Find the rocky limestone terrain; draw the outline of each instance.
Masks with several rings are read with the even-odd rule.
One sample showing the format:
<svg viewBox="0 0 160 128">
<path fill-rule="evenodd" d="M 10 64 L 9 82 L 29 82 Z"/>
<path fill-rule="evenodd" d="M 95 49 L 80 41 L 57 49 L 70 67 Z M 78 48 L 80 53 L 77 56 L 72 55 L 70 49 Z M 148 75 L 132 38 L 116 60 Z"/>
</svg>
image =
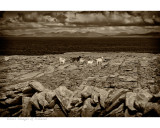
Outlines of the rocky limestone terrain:
<svg viewBox="0 0 160 128">
<path fill-rule="evenodd" d="M 37 56 L 10 56 L 9 60 L 5 61 L 3 56 L 0 57 L 0 115 L 2 117 L 105 117 L 103 116 L 112 117 L 151 117 L 160 116 L 160 76 L 160 54 L 138 53 L 64 53 L 66 54 Z M 71 57 L 77 57 L 81 56 L 86 60 L 95 59 L 102 56 L 105 58 L 101 65 L 96 65 L 95 61 L 93 65 L 87 65 L 86 62 L 82 64 L 78 62 L 72 62 Z M 66 63 L 60 65 L 58 59 L 60 56 L 66 58 Z"/>
</svg>

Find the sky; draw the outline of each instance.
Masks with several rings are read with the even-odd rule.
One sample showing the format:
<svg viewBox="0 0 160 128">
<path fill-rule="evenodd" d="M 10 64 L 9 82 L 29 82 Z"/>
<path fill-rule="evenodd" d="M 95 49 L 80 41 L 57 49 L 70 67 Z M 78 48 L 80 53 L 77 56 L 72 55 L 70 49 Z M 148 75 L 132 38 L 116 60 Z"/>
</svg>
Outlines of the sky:
<svg viewBox="0 0 160 128">
<path fill-rule="evenodd" d="M 128 35 L 143 35 L 149 33 L 160 33 L 160 11 L 149 11 L 151 12 L 143 11 L 88 11 L 58 11 L 60 12 L 53 11 L 47 12 L 49 11 L 27 11 L 23 12 L 21 11 L 17 12 L 13 11 L 9 11 L 7 12 L 0 12 L 0 36 L 55 36 L 59 35 L 61 36 L 65 36 L 67 32 L 68 33 L 72 36 L 77 35 L 83 35 L 83 37 L 87 33 L 91 33 L 89 36 L 94 36 L 96 35 L 92 33 L 96 33 L 103 36 Z"/>
</svg>

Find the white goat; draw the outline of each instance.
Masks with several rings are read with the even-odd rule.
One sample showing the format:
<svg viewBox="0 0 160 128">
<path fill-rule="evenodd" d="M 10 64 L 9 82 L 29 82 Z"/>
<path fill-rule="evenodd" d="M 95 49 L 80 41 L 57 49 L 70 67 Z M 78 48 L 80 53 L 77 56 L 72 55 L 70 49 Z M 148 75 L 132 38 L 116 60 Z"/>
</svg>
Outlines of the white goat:
<svg viewBox="0 0 160 128">
<path fill-rule="evenodd" d="M 60 57 L 59 60 L 60 64 L 64 64 L 66 60 L 65 58 Z"/>
<path fill-rule="evenodd" d="M 81 59 L 79 60 L 80 64 L 84 63 L 85 60 L 83 58 L 79 58 Z"/>
<path fill-rule="evenodd" d="M 8 61 L 10 58 L 7 56 L 5 56 L 4 59 L 6 61 Z"/>
<path fill-rule="evenodd" d="M 93 60 L 89 60 L 87 63 L 87 64 L 92 65 L 93 64 Z"/>
<path fill-rule="evenodd" d="M 103 57 L 96 59 L 97 63 L 97 65 L 102 64 L 103 60 Z"/>
</svg>

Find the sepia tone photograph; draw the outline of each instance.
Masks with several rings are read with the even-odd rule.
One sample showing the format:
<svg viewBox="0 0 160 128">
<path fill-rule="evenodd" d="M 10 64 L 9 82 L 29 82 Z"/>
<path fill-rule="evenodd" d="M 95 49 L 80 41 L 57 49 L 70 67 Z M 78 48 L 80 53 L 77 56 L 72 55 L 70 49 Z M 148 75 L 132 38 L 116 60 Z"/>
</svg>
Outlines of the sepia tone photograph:
<svg viewBox="0 0 160 128">
<path fill-rule="evenodd" d="M 0 117 L 159 117 L 160 115 L 160 11 L 0 11 Z"/>
</svg>

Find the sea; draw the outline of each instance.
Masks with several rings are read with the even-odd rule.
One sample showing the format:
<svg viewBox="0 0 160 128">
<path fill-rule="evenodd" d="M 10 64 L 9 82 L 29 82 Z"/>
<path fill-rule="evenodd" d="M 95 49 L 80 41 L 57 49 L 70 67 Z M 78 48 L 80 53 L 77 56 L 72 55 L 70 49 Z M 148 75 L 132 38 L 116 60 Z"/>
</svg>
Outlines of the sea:
<svg viewBox="0 0 160 128">
<path fill-rule="evenodd" d="M 128 52 L 149 53 L 160 53 L 160 37 L 0 37 L 0 55 L 34 55 L 55 54 L 59 54 L 67 52 Z"/>
</svg>

